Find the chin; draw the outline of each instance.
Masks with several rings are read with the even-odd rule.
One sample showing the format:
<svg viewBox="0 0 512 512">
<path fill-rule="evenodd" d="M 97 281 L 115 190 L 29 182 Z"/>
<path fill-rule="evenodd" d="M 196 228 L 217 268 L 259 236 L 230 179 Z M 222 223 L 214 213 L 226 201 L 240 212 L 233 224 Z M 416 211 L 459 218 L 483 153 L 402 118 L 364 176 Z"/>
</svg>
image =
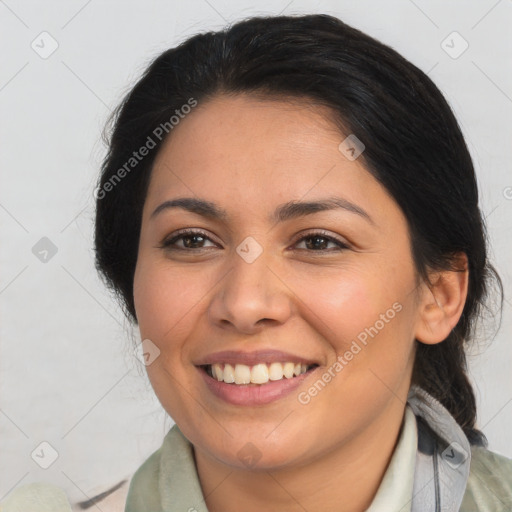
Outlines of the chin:
<svg viewBox="0 0 512 512">
<path fill-rule="evenodd" d="M 266 448 L 260 449 L 250 441 L 245 444 L 239 450 L 225 454 L 221 457 L 223 463 L 237 468 L 257 472 L 275 471 L 280 469 L 284 469 L 297 461 L 297 451 L 289 452 L 281 447 L 278 452 Z"/>
<path fill-rule="evenodd" d="M 290 437 L 271 440 L 267 434 L 273 430 L 266 425 L 261 427 L 258 432 L 253 435 L 245 431 L 230 430 L 228 425 L 227 428 L 233 437 L 226 435 L 226 441 L 222 446 L 216 445 L 211 446 L 207 449 L 215 458 L 227 465 L 233 466 L 239 469 L 246 469 L 254 471 L 270 471 L 283 468 L 299 461 L 304 455 L 298 451 L 297 447 L 303 447 L 304 441 Z"/>
</svg>

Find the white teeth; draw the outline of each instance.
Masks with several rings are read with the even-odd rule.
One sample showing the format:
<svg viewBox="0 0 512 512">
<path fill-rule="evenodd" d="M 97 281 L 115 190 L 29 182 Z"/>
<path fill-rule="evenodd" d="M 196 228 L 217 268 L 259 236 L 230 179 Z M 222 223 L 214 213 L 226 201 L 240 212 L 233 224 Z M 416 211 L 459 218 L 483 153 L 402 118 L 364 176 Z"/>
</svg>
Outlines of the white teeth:
<svg viewBox="0 0 512 512">
<path fill-rule="evenodd" d="M 294 375 L 294 366 L 295 366 L 293 362 L 288 362 L 283 365 L 283 373 L 286 378 L 292 378 Z"/>
<path fill-rule="evenodd" d="M 224 367 L 223 374 L 223 378 L 224 382 L 229 383 L 234 383 L 235 381 L 235 370 L 232 365 L 228 364 L 225 364 Z"/>
<path fill-rule="evenodd" d="M 271 363 L 269 370 L 269 377 L 271 381 L 281 380 L 283 377 L 283 366 L 282 364 L 278 362 L 273 362 L 275 363 Z"/>
<path fill-rule="evenodd" d="M 223 372 L 220 366 L 221 365 L 216 364 L 214 365 L 213 366 L 213 372 L 214 376 L 218 381 L 222 381 L 223 379 Z"/>
<path fill-rule="evenodd" d="M 269 370 L 266 364 L 258 364 L 253 366 L 251 372 L 251 383 L 262 384 L 268 382 L 269 378 Z"/>
<path fill-rule="evenodd" d="M 253 383 L 254 384 L 264 384 L 269 381 L 278 381 L 284 378 L 289 379 L 302 374 L 306 372 L 309 367 L 305 364 L 289 362 L 282 363 L 278 362 L 274 362 L 269 365 L 262 363 L 257 364 L 251 367 L 247 365 L 241 364 L 232 365 L 230 364 L 214 364 L 209 367 L 209 372 L 215 379 L 226 383 L 245 384 Z"/>
<path fill-rule="evenodd" d="M 234 373 L 235 379 L 235 384 L 249 384 L 251 381 L 251 371 L 249 366 L 240 364 L 236 364 Z"/>
</svg>

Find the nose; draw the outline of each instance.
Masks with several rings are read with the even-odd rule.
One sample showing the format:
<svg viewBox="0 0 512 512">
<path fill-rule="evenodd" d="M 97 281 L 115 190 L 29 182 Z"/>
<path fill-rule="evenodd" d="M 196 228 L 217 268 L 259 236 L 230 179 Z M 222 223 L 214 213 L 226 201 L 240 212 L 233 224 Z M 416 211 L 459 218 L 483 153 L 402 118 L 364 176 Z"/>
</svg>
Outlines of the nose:
<svg viewBox="0 0 512 512">
<path fill-rule="evenodd" d="M 262 330 L 264 326 L 279 325 L 284 324 L 290 316 L 292 311 L 291 292 L 282 278 L 269 265 L 264 253 L 251 263 L 249 263 L 235 253 L 233 257 L 233 264 L 221 280 L 211 301 L 208 314 L 211 322 L 224 329 L 229 329 L 246 334 L 253 334 Z"/>
</svg>

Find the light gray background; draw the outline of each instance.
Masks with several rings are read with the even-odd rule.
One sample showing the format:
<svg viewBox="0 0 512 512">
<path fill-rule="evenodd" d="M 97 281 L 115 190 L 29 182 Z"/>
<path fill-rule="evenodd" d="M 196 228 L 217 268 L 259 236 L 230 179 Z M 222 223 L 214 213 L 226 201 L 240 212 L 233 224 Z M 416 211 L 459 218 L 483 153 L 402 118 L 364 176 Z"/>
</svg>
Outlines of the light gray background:
<svg viewBox="0 0 512 512">
<path fill-rule="evenodd" d="M 99 281 L 93 263 L 94 184 L 105 150 L 99 137 L 107 116 L 154 56 L 199 30 L 222 28 L 227 22 L 256 14 L 325 12 L 336 16 L 392 46 L 429 75 L 445 94 L 458 117 L 477 168 L 483 210 L 489 226 L 491 258 L 504 280 L 506 296 L 511 289 L 512 187 L 511 159 L 512 111 L 512 0 L 450 1 L 397 0 L 391 1 L 306 1 L 294 0 L 250 2 L 239 0 L 138 1 L 62 0 L 0 0 L 1 61 L 0 66 L 0 157 L 1 161 L 0 218 L 2 233 L 0 269 L 0 293 L 1 307 L 0 500 L 18 485 L 41 480 L 61 485 L 72 499 L 85 499 L 95 489 L 111 485 L 128 476 L 157 448 L 172 422 L 155 398 L 144 371 L 130 349 L 137 336 L 123 320 L 120 309 Z M 511 301 L 506 302 L 502 326 L 492 344 L 482 343 L 469 363 L 478 398 L 479 423 L 490 440 L 490 448 L 512 458 L 511 315 Z M 45 471 L 30 456 L 43 440 L 53 445 L 60 457 Z M 440 45 L 455 30 L 470 44 L 467 50 L 455 60 Z M 42 46 L 40 33 L 47 30 L 60 46 L 45 60 L 31 48 L 32 41 Z M 45 264 L 32 253 L 41 237 L 48 237 L 58 250 Z M 445 44 L 460 50 L 461 41 L 451 38 Z M 493 333 L 492 323 L 482 333 L 488 340 Z"/>
</svg>

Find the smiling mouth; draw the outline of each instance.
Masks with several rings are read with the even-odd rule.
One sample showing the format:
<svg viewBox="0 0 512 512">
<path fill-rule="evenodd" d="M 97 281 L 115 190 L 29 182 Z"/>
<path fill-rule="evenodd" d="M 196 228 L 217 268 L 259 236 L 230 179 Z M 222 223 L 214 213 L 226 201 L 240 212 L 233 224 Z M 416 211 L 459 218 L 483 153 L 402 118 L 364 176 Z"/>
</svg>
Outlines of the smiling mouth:
<svg viewBox="0 0 512 512">
<path fill-rule="evenodd" d="M 269 364 L 261 363 L 251 366 L 240 364 L 233 365 L 226 363 L 200 366 L 210 377 L 224 383 L 236 385 L 247 385 L 252 384 L 261 385 L 273 381 L 292 379 L 315 369 L 319 364 L 312 364 L 308 365 L 299 363 L 287 362 L 274 362 Z"/>
</svg>

